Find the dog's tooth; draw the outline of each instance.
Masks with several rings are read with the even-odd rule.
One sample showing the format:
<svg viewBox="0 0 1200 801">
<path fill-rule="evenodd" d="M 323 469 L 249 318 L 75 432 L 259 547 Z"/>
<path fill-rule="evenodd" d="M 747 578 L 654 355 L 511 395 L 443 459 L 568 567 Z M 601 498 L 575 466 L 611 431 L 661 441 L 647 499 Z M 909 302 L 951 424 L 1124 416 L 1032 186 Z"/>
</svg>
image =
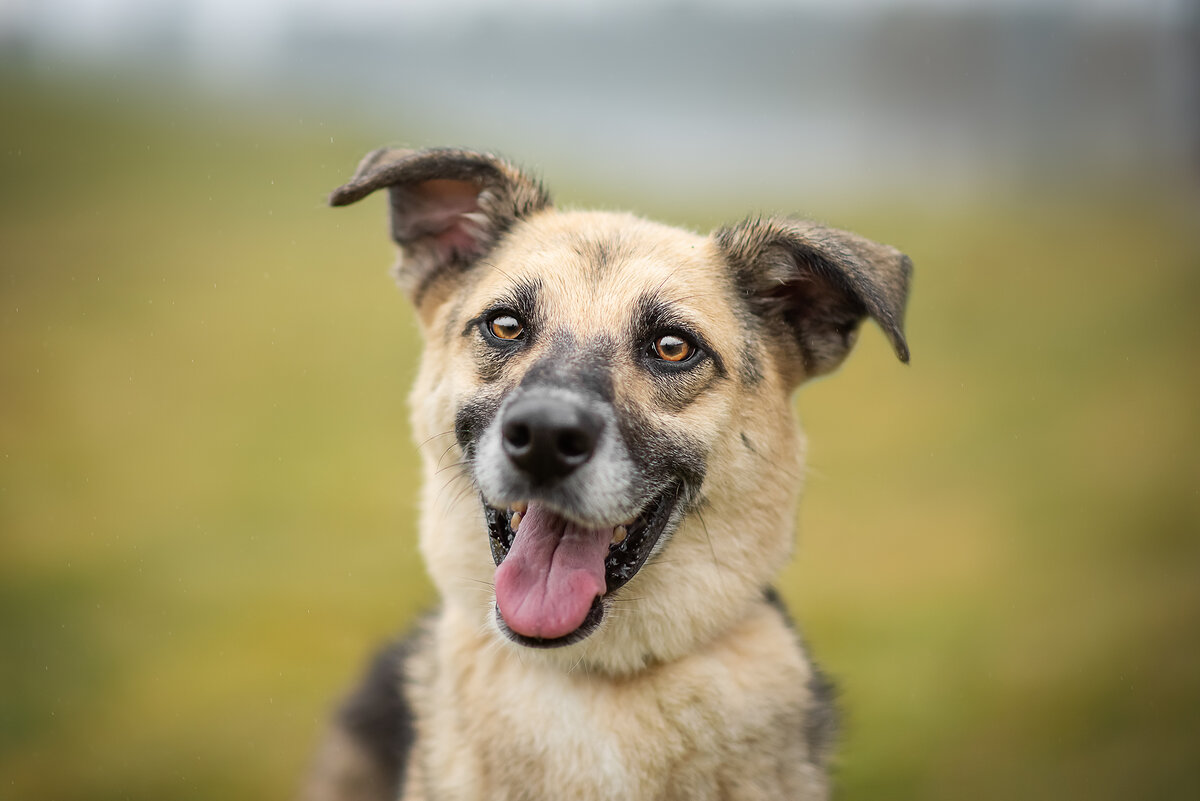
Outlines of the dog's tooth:
<svg viewBox="0 0 1200 801">
<path fill-rule="evenodd" d="M 625 525 L 619 525 L 614 528 L 611 544 L 618 545 L 626 539 L 628 531 Z"/>
<path fill-rule="evenodd" d="M 522 512 L 518 511 L 513 514 L 510 523 L 511 528 L 515 533 L 518 529 L 522 518 Z"/>
<path fill-rule="evenodd" d="M 527 512 L 528 506 L 528 502 L 519 502 L 512 504 L 511 508 L 515 511 L 523 515 Z"/>
</svg>

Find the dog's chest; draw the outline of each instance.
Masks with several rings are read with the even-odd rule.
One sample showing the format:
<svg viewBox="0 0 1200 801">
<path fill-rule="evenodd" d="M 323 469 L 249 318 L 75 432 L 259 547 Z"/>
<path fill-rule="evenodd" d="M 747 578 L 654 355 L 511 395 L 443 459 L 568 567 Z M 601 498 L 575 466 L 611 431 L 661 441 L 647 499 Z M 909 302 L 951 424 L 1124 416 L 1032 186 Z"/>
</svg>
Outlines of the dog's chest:
<svg viewBox="0 0 1200 801">
<path fill-rule="evenodd" d="M 667 798 L 667 779 L 684 766 L 686 755 L 711 751 L 696 740 L 705 738 L 698 720 L 688 720 L 689 715 L 663 709 L 643 692 L 577 677 L 556 675 L 527 670 L 518 675 L 494 675 L 506 683 L 478 701 L 486 719 L 477 721 L 468 735 L 475 743 L 479 770 L 489 798 L 532 798 L 618 799 Z M 693 709 L 701 710 L 710 705 L 700 702 Z"/>
<path fill-rule="evenodd" d="M 790 751 L 791 734 L 800 732 L 802 699 L 794 694 L 784 698 L 781 689 L 803 687 L 802 665 L 793 660 L 770 659 L 775 667 L 770 685 L 739 670 L 737 665 L 713 656 L 699 657 L 628 680 L 608 680 L 590 676 L 581 668 L 566 674 L 492 646 L 469 655 L 460 648 L 445 652 L 424 711 L 429 717 L 424 751 L 427 780 L 439 788 L 435 798 L 543 799 L 716 799 L 730 797 L 722 788 L 732 759 L 744 763 L 734 771 L 761 770 L 764 766 L 752 764 L 765 736 L 771 741 L 774 758 L 800 763 L 806 754 Z"/>
</svg>

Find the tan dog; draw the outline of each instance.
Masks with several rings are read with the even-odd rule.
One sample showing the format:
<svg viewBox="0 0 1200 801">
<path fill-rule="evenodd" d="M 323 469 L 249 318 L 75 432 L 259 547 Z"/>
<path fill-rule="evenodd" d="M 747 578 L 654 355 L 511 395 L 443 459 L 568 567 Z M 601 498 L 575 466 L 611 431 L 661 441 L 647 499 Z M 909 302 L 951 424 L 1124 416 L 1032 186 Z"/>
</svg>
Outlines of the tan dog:
<svg viewBox="0 0 1200 801">
<path fill-rule="evenodd" d="M 347 701 L 319 756 L 307 799 L 690 799 L 817 799 L 829 796 L 825 767 L 833 725 L 830 694 L 770 586 L 792 551 L 805 445 L 790 408 L 794 388 L 841 363 L 867 315 L 877 320 L 902 361 L 908 359 L 902 324 L 911 265 L 900 252 L 842 231 L 788 218 L 751 219 L 705 237 L 624 214 L 556 211 L 542 185 L 494 156 L 457 150 L 383 151 L 369 154 L 350 183 L 333 192 L 332 205 L 350 204 L 383 187 L 390 191 L 392 232 L 401 250 L 396 275 L 417 309 L 426 345 L 411 403 L 417 441 L 444 441 L 451 449 L 423 448 L 425 476 L 419 543 L 443 604 L 410 638 L 380 655 L 361 688 Z"/>
</svg>

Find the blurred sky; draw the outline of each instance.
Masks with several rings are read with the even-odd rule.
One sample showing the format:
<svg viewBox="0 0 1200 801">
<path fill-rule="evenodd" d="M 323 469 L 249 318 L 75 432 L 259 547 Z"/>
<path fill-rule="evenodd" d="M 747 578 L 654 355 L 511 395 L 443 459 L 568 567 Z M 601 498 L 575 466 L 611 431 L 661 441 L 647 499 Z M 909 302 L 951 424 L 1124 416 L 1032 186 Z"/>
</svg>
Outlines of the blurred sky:
<svg viewBox="0 0 1200 801">
<path fill-rule="evenodd" d="M 743 14 L 805 10 L 854 15 L 877 14 L 896 9 L 923 9 L 935 12 L 990 9 L 1005 14 L 1053 7 L 1056 12 L 1092 17 L 1174 20 L 1185 15 L 1191 0 L 1018 0 L 578 0 L 569 3 L 556 0 L 363 0 L 257 0 L 248 3 L 241 0 L 3 0 L 0 4 L 0 32 L 36 28 L 60 45 L 99 50 L 119 46 L 166 17 L 186 19 L 190 37 L 213 57 L 241 49 L 260 51 L 278 41 L 281 26 L 291 19 L 306 18 L 331 26 L 360 27 L 396 22 L 439 27 L 484 12 L 498 12 L 521 18 L 565 17 L 574 18 L 629 16 L 663 9 L 678 10 L 686 8 L 731 10 Z"/>
<path fill-rule="evenodd" d="M 1200 124 L 1195 5 L 1181 0 L 847 0 L 692 2 L 417 0 L 412 2 L 284 0 L 7 0 L 0 8 L 0 43 L 8 58 L 32 70 L 102 72 L 130 84 L 212 92 L 259 110 L 288 106 L 319 113 L 334 129 L 369 122 L 385 141 L 415 146 L 450 144 L 494 150 L 548 174 L 570 174 L 602 189 L 635 185 L 638 193 L 662 200 L 686 193 L 723 193 L 732 202 L 776 205 L 809 191 L 823 195 L 911 191 L 915 203 L 935 192 L 975 193 L 982 187 L 1021 188 L 1153 180 L 1195 181 Z"/>
</svg>

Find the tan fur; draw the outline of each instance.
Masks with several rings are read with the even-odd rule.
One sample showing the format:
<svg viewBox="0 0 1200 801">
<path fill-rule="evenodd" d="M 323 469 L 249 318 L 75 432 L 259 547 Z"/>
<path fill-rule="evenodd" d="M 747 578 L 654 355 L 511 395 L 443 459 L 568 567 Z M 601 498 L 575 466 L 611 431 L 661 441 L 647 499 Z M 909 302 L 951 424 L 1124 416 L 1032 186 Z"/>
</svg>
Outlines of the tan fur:
<svg viewBox="0 0 1200 801">
<path fill-rule="evenodd" d="M 821 702 L 811 691 L 819 682 L 795 631 L 763 594 L 791 554 L 804 460 L 804 440 L 791 411 L 791 392 L 807 375 L 832 369 L 853 342 L 857 321 L 869 312 L 908 353 L 899 328 L 908 277 L 907 261 L 898 252 L 834 230 L 788 222 L 746 223 L 709 238 L 623 214 L 556 211 L 539 185 L 493 157 L 450 150 L 370 156 L 343 194 L 348 203 L 384 185 L 393 189 L 393 226 L 403 256 L 397 273 L 416 303 L 426 347 L 410 401 L 415 438 L 424 446 L 420 546 L 443 605 L 418 638 L 398 677 L 413 713 L 413 745 L 402 782 L 405 801 L 577 799 L 820 799 L 828 797 L 824 747 L 808 735 L 809 717 Z M 621 344 L 603 358 L 612 377 L 613 408 L 635 409 L 657 430 L 688 438 L 704 452 L 708 469 L 695 501 L 661 548 L 627 584 L 613 592 L 598 630 L 574 645 L 542 650 L 513 643 L 497 628 L 491 556 L 477 487 L 454 437 L 456 409 L 479 397 L 503 398 L 530 366 L 552 354 L 550 339 L 533 343 L 504 364 L 501 376 L 485 380 L 480 368 L 486 347 L 469 323 L 508 288 L 527 279 L 537 280 L 540 311 L 585 354 L 588 342 L 624 342 L 639 299 L 652 295 L 685 316 L 723 361 L 699 366 L 674 382 L 653 381 L 632 350 Z M 480 246 L 464 253 L 443 244 L 468 241 L 456 231 L 416 230 L 403 215 L 414 197 L 469 205 L 473 185 L 480 191 L 482 211 L 462 227 Z M 308 798 L 357 798 L 328 777 L 369 777 L 360 752 L 335 736 Z M 775 309 L 795 300 L 792 291 L 817 314 L 803 320 Z M 521 197 L 525 205 L 493 213 L 484 207 L 495 197 Z M 835 265 L 807 267 L 808 248 Z"/>
<path fill-rule="evenodd" d="M 789 406 L 791 389 L 780 382 L 769 352 L 758 353 L 765 378 L 752 393 L 735 381 L 723 382 L 680 414 L 657 414 L 656 423 L 703 439 L 721 473 L 704 486 L 705 511 L 686 519 L 670 540 L 671 556 L 635 577 L 625 590 L 637 612 L 612 616 L 599 632 L 571 649 L 524 654 L 521 658 L 620 674 L 686 654 L 744 615 L 747 600 L 759 596 L 791 554 L 795 506 L 802 478 L 803 441 Z M 732 285 L 711 243 L 706 238 L 623 214 L 543 212 L 520 224 L 505 247 L 492 254 L 474 284 L 429 300 L 437 308 L 425 310 L 426 350 L 411 399 L 413 429 L 419 442 L 453 429 L 453 413 L 464 397 L 477 389 L 468 340 L 458 335 L 463 323 L 502 286 L 530 275 L 543 281 L 544 303 L 581 338 L 611 332 L 624 323 L 639 292 L 655 289 L 694 312 L 716 349 L 737 358 L 746 335 L 731 309 Z M 468 476 L 462 471 L 440 469 L 450 461 L 438 448 L 423 449 L 426 477 L 419 545 L 445 604 L 487 627 L 494 601 L 487 590 L 496 569 L 486 548 L 477 547 L 483 523 Z M 618 234 L 627 239 L 627 257 L 613 263 L 601 282 L 588 280 L 588 259 L 575 251 L 582 232 L 593 240 Z M 651 411 L 649 381 L 625 363 L 617 368 L 617 398 Z M 757 453 L 738 444 L 744 432 Z M 536 349 L 520 358 L 533 362 L 539 354 Z"/>
<path fill-rule="evenodd" d="M 777 611 L 755 604 L 730 628 L 687 655 L 621 677 L 580 667 L 570 670 L 516 653 L 479 628 L 477 620 L 454 613 L 443 615 L 435 635 L 439 647 L 411 666 L 410 680 L 421 689 L 417 715 L 428 722 L 425 741 L 410 777 L 423 785 L 436 777 L 440 794 L 425 796 L 412 789 L 404 798 L 575 799 L 586 801 L 605 799 L 804 799 L 825 797 L 825 781 L 809 761 L 803 736 L 804 692 L 811 670 Z"/>
</svg>

